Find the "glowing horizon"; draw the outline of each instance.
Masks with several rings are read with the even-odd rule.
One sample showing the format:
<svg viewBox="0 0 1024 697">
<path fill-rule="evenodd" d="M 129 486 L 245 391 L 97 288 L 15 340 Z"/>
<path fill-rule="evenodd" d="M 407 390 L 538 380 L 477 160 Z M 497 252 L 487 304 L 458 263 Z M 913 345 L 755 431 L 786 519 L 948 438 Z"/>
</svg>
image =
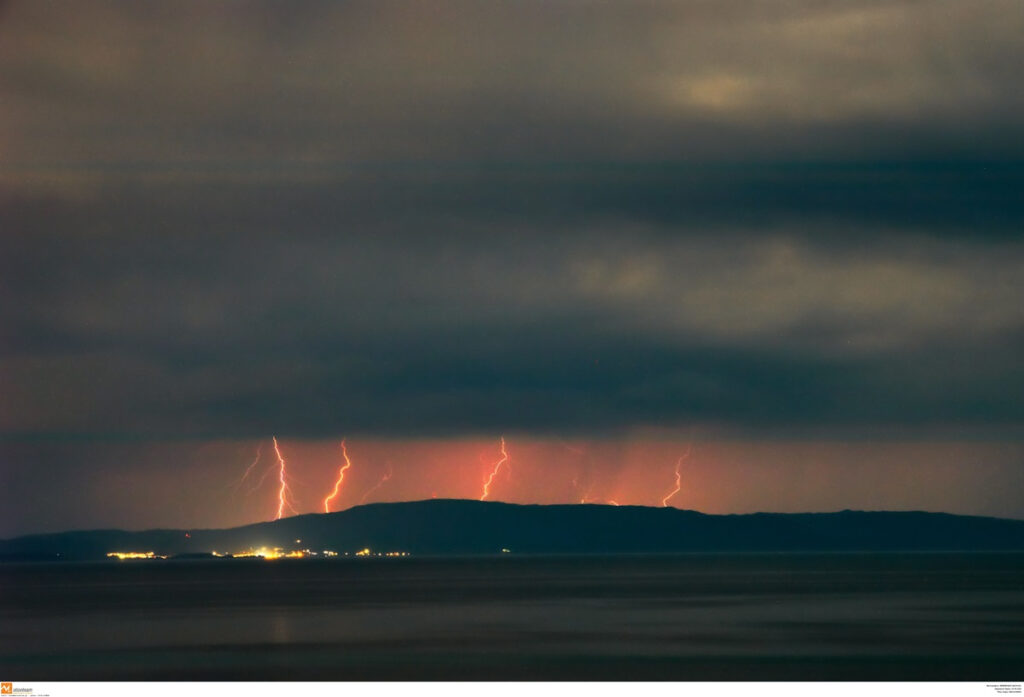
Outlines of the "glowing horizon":
<svg viewBox="0 0 1024 697">
<path fill-rule="evenodd" d="M 524 504 L 579 504 L 669 506 L 708 513 L 795 512 L 842 510 L 925 510 L 1024 518 L 1013 493 L 1019 489 L 1024 448 L 1013 442 L 933 442 L 747 441 L 703 435 L 692 439 L 688 428 L 678 435 L 640 434 L 627 438 L 576 438 L 568 442 L 552 436 L 505 435 L 505 454 L 514 457 L 516 477 L 506 478 L 507 461 L 494 476 L 485 500 Z M 337 482 L 339 438 L 274 437 L 240 440 L 174 441 L 140 444 L 58 444 L 51 447 L 46 471 L 67 484 L 54 492 L 48 528 L 8 525 L 6 535 L 87 528 L 205 528 L 232 527 L 294 514 L 324 513 L 324 481 Z M 481 500 L 481 474 L 491 475 L 504 456 L 479 459 L 501 446 L 498 437 L 394 438 L 355 436 L 344 439 L 352 463 L 329 510 L 344 510 L 360 504 L 437 498 Z M 91 467 L 78 466 L 96 453 L 108 458 L 102 465 L 122 486 L 101 486 L 90 477 Z M 263 456 L 242 483 L 243 497 L 234 493 L 262 443 L 277 444 L 270 462 Z M 276 486 L 259 486 L 257 475 L 264 481 L 274 475 Z M 13 483 L 12 495 L 28 484 Z M 691 455 L 679 461 L 692 441 Z M 353 461 L 351 445 L 360 455 Z"/>
</svg>

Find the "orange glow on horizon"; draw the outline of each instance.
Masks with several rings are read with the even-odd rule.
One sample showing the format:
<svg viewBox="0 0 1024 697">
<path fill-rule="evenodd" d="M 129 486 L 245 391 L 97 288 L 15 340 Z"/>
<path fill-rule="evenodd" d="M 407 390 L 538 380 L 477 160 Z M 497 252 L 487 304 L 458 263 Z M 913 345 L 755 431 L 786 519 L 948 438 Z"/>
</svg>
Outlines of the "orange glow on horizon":
<svg viewBox="0 0 1024 697">
<path fill-rule="evenodd" d="M 340 445 L 345 464 L 339 470 L 338 477 L 335 483 L 332 493 L 324 499 L 324 509 L 325 513 L 330 513 L 330 502 L 338 496 L 341 487 L 347 470 L 351 468 L 352 464 L 347 452 L 346 443 L 343 438 Z"/>
<path fill-rule="evenodd" d="M 486 480 L 483 487 L 483 491 L 479 499 L 481 501 L 486 500 L 490 493 L 490 488 L 495 477 L 501 469 L 509 460 L 504 437 L 500 437 L 500 445 L 502 457 L 499 461 L 495 463 L 494 468 Z"/>
<path fill-rule="evenodd" d="M 346 472 L 338 496 L 329 503 L 332 513 L 356 505 L 369 490 L 364 503 L 458 499 L 479 502 L 488 476 L 494 474 L 484 501 L 528 505 L 636 505 L 697 510 L 708 514 L 853 509 L 934 509 L 969 515 L 987 511 L 1008 516 L 1017 509 L 986 507 L 987 494 L 980 485 L 973 490 L 962 464 L 980 453 L 995 463 L 990 468 L 1012 484 L 1024 449 L 1020 444 L 896 443 L 756 441 L 724 441 L 694 436 L 681 428 L 668 432 L 569 441 L 586 449 L 586 461 L 560 444 L 556 437 L 517 433 L 504 436 L 507 461 L 494 473 L 501 458 L 499 436 L 438 436 L 409 438 L 360 436 L 349 454 L 353 467 Z M 287 435 L 277 438 L 277 451 L 269 433 L 246 440 L 228 439 L 200 444 L 176 441 L 135 450 L 123 445 L 123 463 L 151 457 L 154 467 L 125 469 L 136 479 L 112 500 L 110 514 L 139 527 L 225 528 L 273 520 L 299 514 L 324 514 L 323 500 L 331 491 L 343 461 L 339 446 L 342 436 L 305 438 Z M 923 471 L 966 491 L 964 501 L 923 486 Z M 227 499 L 255 457 L 262 441 L 262 454 L 229 506 Z M 679 465 L 680 491 L 669 497 L 676 488 L 675 467 L 691 441 L 691 454 Z M 161 495 L 150 497 L 127 496 L 144 485 Z M 267 481 L 255 493 L 241 497 L 266 474 Z M 370 491 L 385 477 L 389 463 L 394 473 L 381 487 Z M 281 490 L 281 459 L 285 460 L 283 497 Z M 888 489 L 878 490 L 876 482 L 887 482 Z"/>
</svg>

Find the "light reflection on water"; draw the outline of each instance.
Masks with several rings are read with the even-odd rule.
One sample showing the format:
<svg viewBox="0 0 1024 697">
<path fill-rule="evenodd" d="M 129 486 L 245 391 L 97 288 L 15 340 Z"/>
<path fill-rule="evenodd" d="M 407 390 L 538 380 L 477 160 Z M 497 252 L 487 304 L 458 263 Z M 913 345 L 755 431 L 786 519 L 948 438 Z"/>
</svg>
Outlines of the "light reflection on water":
<svg viewBox="0 0 1024 697">
<path fill-rule="evenodd" d="M 291 679 L 569 678 L 578 679 L 989 679 L 994 671 L 1024 664 L 1024 555 L 796 555 L 368 560 L 328 562 L 153 562 L 83 565 L 11 565 L 0 567 L 0 646 L 3 668 L 22 679 L 214 678 Z"/>
</svg>

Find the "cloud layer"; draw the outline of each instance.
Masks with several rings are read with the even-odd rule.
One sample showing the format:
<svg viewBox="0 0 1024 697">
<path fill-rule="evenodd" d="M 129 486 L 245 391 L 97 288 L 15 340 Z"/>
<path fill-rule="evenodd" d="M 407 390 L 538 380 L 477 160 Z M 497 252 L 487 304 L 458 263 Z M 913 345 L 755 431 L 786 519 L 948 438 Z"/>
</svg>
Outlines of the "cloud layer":
<svg viewBox="0 0 1024 697">
<path fill-rule="evenodd" d="M 261 3 L 9 3 L 0 13 L 0 386 L 0 432 L 5 438 L 295 435 L 445 433 L 510 431 L 599 432 L 706 422 L 741 429 L 994 429 L 1017 433 L 1024 419 L 1024 242 L 1024 129 L 1015 69 L 1024 23 L 1020 2 L 979 2 L 615 3 Z"/>
</svg>

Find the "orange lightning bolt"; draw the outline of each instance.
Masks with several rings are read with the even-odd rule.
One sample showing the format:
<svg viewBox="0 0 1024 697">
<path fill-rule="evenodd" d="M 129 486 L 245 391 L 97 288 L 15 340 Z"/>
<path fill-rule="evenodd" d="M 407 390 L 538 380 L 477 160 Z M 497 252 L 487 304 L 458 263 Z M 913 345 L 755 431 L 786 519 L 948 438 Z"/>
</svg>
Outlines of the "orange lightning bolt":
<svg viewBox="0 0 1024 697">
<path fill-rule="evenodd" d="M 668 507 L 668 503 L 681 489 L 681 474 L 680 470 L 682 462 L 688 458 L 692 447 L 688 444 L 686 452 L 681 455 L 678 459 L 675 468 L 675 488 L 662 499 L 662 507 Z"/>
<path fill-rule="evenodd" d="M 338 477 L 331 494 L 324 499 L 324 508 L 326 513 L 330 513 L 330 502 L 337 497 L 343 482 L 346 472 L 352 465 L 351 461 L 347 453 L 346 444 L 345 440 L 343 439 L 340 446 L 345 463 L 339 470 Z"/>
<path fill-rule="evenodd" d="M 573 446 L 560 439 L 559 438 L 558 444 L 562 447 L 572 453 L 579 456 L 586 456 L 586 451 L 584 448 Z"/>
<path fill-rule="evenodd" d="M 584 468 L 575 475 L 571 481 L 571 485 L 575 494 L 579 494 L 582 488 L 580 480 L 582 479 L 586 479 L 586 469 Z M 582 494 L 579 503 L 587 503 L 591 491 L 593 487 L 593 484 L 587 486 L 586 490 Z"/>
<path fill-rule="evenodd" d="M 581 504 L 588 503 L 590 496 L 591 491 L 593 487 L 589 486 L 583 494 L 579 502 Z"/>
<path fill-rule="evenodd" d="M 257 483 L 252 487 L 245 492 L 247 496 L 253 493 L 262 487 L 270 475 L 274 468 L 272 467 L 268 467 L 263 474 Z"/>
<path fill-rule="evenodd" d="M 483 492 L 479 500 L 484 501 L 490 495 L 490 488 L 495 477 L 501 469 L 509 460 L 509 456 L 506 449 L 505 439 L 501 436 L 500 443 L 502 457 L 499 461 L 495 463 L 493 470 L 486 480 L 483 487 Z"/>
<path fill-rule="evenodd" d="M 360 500 L 360 504 L 365 503 L 370 494 L 378 489 L 392 477 L 393 472 L 391 466 L 388 464 L 388 469 L 381 479 L 362 496 Z"/>
<path fill-rule="evenodd" d="M 256 457 L 252 463 L 248 467 L 241 478 L 239 479 L 234 488 L 234 492 L 237 493 L 238 491 L 249 476 L 254 468 L 259 463 L 261 456 L 262 444 L 258 444 Z"/>
<path fill-rule="evenodd" d="M 286 472 L 286 462 L 282 456 L 276 436 L 272 437 L 275 452 L 277 456 L 279 465 L 279 480 L 280 484 L 279 491 L 279 504 L 277 514 L 275 520 L 281 519 L 284 514 L 284 510 L 286 506 L 290 509 L 293 514 L 298 514 L 289 499 L 291 492 L 287 483 Z"/>
</svg>

